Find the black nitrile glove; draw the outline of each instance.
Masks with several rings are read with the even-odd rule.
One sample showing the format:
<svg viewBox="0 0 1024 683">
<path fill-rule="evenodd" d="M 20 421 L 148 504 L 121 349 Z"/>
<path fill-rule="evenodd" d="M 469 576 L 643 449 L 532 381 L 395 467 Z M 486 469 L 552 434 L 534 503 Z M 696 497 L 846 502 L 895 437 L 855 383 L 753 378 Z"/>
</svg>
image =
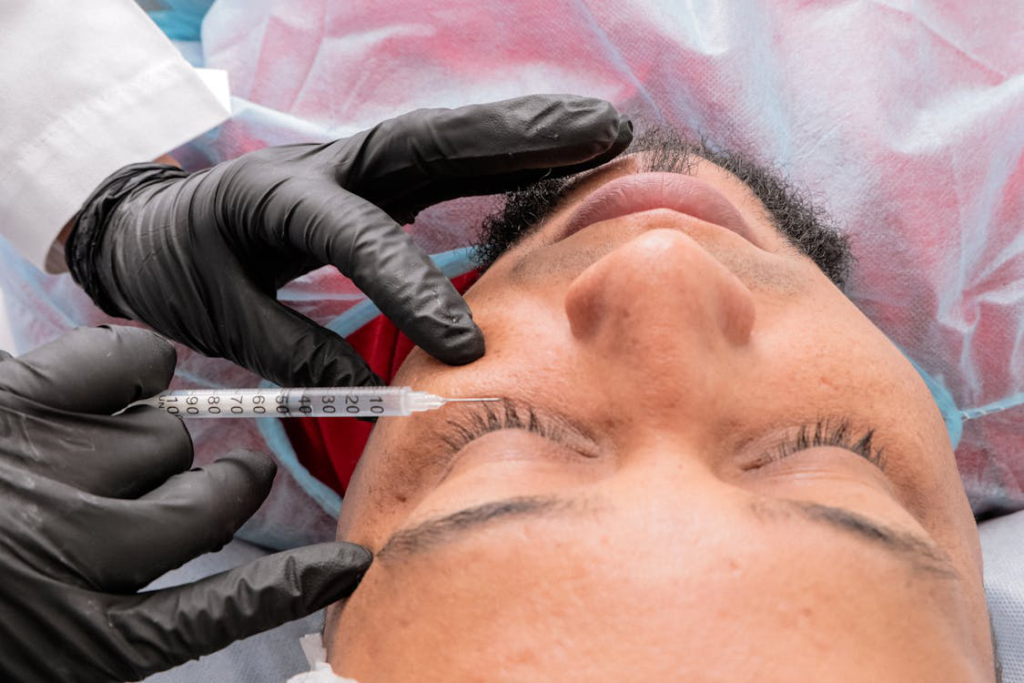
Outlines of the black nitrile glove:
<svg viewBox="0 0 1024 683">
<path fill-rule="evenodd" d="M 401 228 L 427 206 L 456 197 L 497 193 L 553 175 L 564 175 L 598 165 L 618 155 L 631 141 L 632 125 L 604 100 L 561 95 L 528 97 L 456 109 L 419 110 L 385 122 L 351 138 L 324 144 L 300 144 L 263 149 L 192 175 L 169 165 L 139 164 L 123 168 L 105 181 L 85 204 L 65 248 L 71 275 L 108 314 L 135 319 L 205 354 L 231 360 L 282 386 L 352 386 L 379 382 L 363 361 L 341 338 L 274 300 L 277 289 L 299 275 L 329 263 L 346 275 L 415 343 L 446 364 L 467 364 L 484 354 L 484 339 L 459 293 Z"/>
<path fill-rule="evenodd" d="M 325 543 L 273 555 L 196 583 L 145 593 L 135 592 L 165 572 L 205 552 L 222 547 L 269 493 L 276 466 L 266 455 L 239 451 L 202 469 L 189 470 L 193 446 L 181 421 L 159 410 L 139 407 L 110 416 L 130 403 L 165 389 L 176 364 L 173 347 L 148 331 L 117 327 L 80 329 L 17 359 L 0 356 L 0 680 L 21 683 L 71 681 L 132 681 L 226 646 L 231 642 L 310 613 L 351 593 L 371 562 L 369 551 L 347 543 Z"/>
</svg>

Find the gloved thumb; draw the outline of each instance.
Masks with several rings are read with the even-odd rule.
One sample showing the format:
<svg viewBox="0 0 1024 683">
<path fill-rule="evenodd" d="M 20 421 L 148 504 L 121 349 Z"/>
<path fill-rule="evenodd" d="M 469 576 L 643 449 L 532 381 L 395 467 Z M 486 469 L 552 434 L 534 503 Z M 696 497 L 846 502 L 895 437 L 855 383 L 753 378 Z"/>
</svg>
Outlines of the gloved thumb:
<svg viewBox="0 0 1024 683">
<path fill-rule="evenodd" d="M 172 667 L 196 657 L 216 651 L 235 641 L 307 615 L 351 594 L 372 562 L 372 554 L 363 547 L 348 542 L 318 544 L 275 554 L 194 583 L 126 597 L 109 611 L 108 621 L 126 641 L 135 645 L 132 653 L 138 673 L 142 675 Z"/>
</svg>

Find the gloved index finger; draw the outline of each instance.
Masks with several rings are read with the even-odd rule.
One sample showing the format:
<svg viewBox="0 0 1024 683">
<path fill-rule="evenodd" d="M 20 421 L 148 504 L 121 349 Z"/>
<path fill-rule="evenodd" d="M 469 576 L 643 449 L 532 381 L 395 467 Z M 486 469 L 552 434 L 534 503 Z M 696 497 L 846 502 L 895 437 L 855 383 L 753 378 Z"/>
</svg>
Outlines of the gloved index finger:
<svg viewBox="0 0 1024 683">
<path fill-rule="evenodd" d="M 114 599 L 108 622 L 127 641 L 138 646 L 123 653 L 139 676 L 167 668 L 220 649 L 235 641 L 312 613 L 353 593 L 371 563 L 373 557 L 365 548 L 352 544 L 340 542 L 317 544 L 275 554 L 190 584 Z"/>
<path fill-rule="evenodd" d="M 284 185 L 262 201 L 263 230 L 268 244 L 273 245 L 285 233 L 291 248 L 304 251 L 320 263 L 333 265 L 354 282 L 402 332 L 425 351 L 446 364 L 465 364 L 480 358 L 484 352 L 483 334 L 473 321 L 469 307 L 451 283 L 400 226 L 375 205 L 327 181 L 302 179 Z M 267 354 L 259 348 L 266 348 L 291 363 L 300 358 L 305 369 L 319 367 L 314 376 L 322 376 L 328 354 L 335 354 L 334 365 L 347 365 L 350 373 L 370 380 L 369 370 L 338 355 L 343 348 L 309 326 L 309 320 L 298 326 L 291 325 L 277 312 L 266 310 L 262 299 L 253 296 L 243 314 L 250 335 L 261 340 L 293 337 L 296 341 L 251 349 L 252 362 L 241 363 L 278 382 L 279 378 L 265 374 Z"/>
<path fill-rule="evenodd" d="M 567 95 L 534 95 L 494 103 L 450 109 L 421 109 L 385 122 L 355 138 L 339 143 L 339 177 L 347 189 L 389 210 L 404 197 L 415 197 L 420 207 L 431 203 L 428 186 L 442 184 L 436 202 L 456 195 L 450 186 L 451 179 L 461 179 L 464 195 L 483 193 L 475 187 L 481 177 L 510 176 L 522 180 L 537 180 L 522 172 L 601 163 L 624 150 L 632 139 L 632 125 L 608 101 Z M 494 182 L 483 184 L 488 189 L 494 188 Z"/>
<path fill-rule="evenodd" d="M 122 409 L 132 402 L 155 394 L 167 388 L 173 373 L 177 355 L 172 345 L 151 332 L 137 328 L 113 326 L 78 328 L 52 342 L 20 356 L 0 363 L 0 390 L 62 410 L 99 414 L 110 414 Z"/>
</svg>

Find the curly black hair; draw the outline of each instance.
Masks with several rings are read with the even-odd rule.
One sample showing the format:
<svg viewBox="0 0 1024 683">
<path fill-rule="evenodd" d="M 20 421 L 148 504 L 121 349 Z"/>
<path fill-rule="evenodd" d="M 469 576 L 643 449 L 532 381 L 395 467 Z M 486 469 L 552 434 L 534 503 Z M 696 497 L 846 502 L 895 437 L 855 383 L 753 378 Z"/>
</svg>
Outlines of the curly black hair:
<svg viewBox="0 0 1024 683">
<path fill-rule="evenodd" d="M 626 154 L 644 153 L 642 170 L 688 173 L 697 159 L 705 159 L 730 172 L 750 188 L 761 201 L 774 225 L 793 245 L 813 260 L 827 277 L 842 290 L 845 286 L 853 260 L 848 239 L 837 227 L 825 209 L 813 201 L 808 193 L 787 181 L 778 169 L 760 163 L 744 153 L 715 149 L 705 139 L 691 140 L 671 130 L 651 128 L 636 137 Z M 579 175 L 548 179 L 507 193 L 501 209 L 484 219 L 476 250 L 476 265 L 482 272 L 524 236 L 532 231 L 548 216 L 575 185 Z"/>
</svg>

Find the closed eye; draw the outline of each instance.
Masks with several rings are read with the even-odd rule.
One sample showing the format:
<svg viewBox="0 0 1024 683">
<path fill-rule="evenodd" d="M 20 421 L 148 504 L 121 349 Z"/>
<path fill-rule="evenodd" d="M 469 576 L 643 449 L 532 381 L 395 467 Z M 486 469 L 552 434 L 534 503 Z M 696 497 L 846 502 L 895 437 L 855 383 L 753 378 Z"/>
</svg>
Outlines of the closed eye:
<svg viewBox="0 0 1024 683">
<path fill-rule="evenodd" d="M 447 420 L 450 429 L 443 438 L 451 453 L 456 453 L 470 443 L 489 433 L 505 430 L 520 430 L 539 435 L 552 441 L 573 444 L 580 444 L 580 430 L 569 428 L 555 420 L 542 417 L 532 406 L 504 397 L 500 402 L 480 404 Z M 875 429 L 853 430 L 850 420 L 843 418 L 820 418 L 812 422 L 806 423 L 773 444 L 751 463 L 743 466 L 742 470 L 753 470 L 786 458 L 796 453 L 816 447 L 838 447 L 849 451 L 863 458 L 885 472 L 887 459 L 884 449 L 873 445 Z"/>
<path fill-rule="evenodd" d="M 516 429 L 530 432 L 555 441 L 561 441 L 560 426 L 542 419 L 533 408 L 504 397 L 499 403 L 484 403 L 450 418 L 447 423 L 451 431 L 443 438 L 452 453 L 457 452 L 473 441 L 489 433 L 509 429 Z"/>
<path fill-rule="evenodd" d="M 874 446 L 873 442 L 875 430 L 871 428 L 858 431 L 852 430 L 850 421 L 844 418 L 819 418 L 815 422 L 802 424 L 795 433 L 791 433 L 773 445 L 754 461 L 741 469 L 747 470 L 756 469 L 785 458 L 801 451 L 816 447 L 836 447 L 845 449 L 867 460 L 884 472 L 886 468 L 886 454 L 882 448 Z"/>
</svg>

